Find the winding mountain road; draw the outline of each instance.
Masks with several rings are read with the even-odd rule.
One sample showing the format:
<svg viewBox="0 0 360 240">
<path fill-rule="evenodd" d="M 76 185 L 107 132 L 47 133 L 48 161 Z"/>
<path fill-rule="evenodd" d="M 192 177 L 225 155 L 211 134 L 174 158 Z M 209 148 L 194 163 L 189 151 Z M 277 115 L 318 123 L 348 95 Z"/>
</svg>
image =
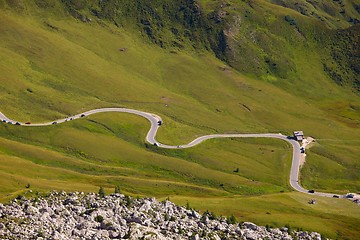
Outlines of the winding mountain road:
<svg viewBox="0 0 360 240">
<path fill-rule="evenodd" d="M 10 119 L 0 112 L 0 120 L 3 122 L 15 124 L 20 126 L 33 127 L 49 126 L 50 125 L 58 124 L 77 119 L 90 115 L 98 113 L 111 112 L 116 112 L 129 113 L 141 116 L 149 120 L 151 124 L 150 130 L 147 132 L 146 141 L 152 144 L 162 148 L 172 149 L 187 148 L 193 147 L 208 139 L 219 138 L 274 138 L 283 140 L 291 144 L 293 149 L 292 162 L 290 173 L 290 184 L 296 191 L 308 194 L 326 197 L 332 197 L 337 194 L 317 192 L 311 193 L 299 184 L 300 156 L 300 146 L 298 142 L 287 136 L 280 134 L 271 133 L 257 134 L 215 134 L 202 136 L 185 145 L 172 146 L 160 143 L 155 139 L 157 131 L 161 124 L 162 120 L 160 116 L 154 114 L 132 109 L 122 108 L 101 108 L 88 111 L 74 116 L 45 123 L 22 123 Z M 337 195 L 341 198 L 345 196 Z"/>
</svg>

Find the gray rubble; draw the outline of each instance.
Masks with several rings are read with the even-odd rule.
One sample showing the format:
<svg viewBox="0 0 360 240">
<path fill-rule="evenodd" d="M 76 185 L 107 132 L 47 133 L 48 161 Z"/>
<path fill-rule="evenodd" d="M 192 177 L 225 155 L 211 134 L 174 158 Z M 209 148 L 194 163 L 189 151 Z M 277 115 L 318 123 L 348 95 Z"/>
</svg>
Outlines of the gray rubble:
<svg viewBox="0 0 360 240">
<path fill-rule="evenodd" d="M 205 239 L 288 239 L 321 239 L 321 235 L 317 233 L 299 232 L 293 231 L 289 233 L 287 228 L 268 228 L 256 225 L 250 222 L 231 224 L 227 218 L 217 218 L 210 213 L 206 212 L 204 214 L 178 206 L 169 201 L 160 202 L 153 198 L 132 198 L 121 194 L 117 194 L 101 197 L 97 194 L 72 193 L 58 192 L 53 191 L 47 196 L 27 200 L 23 197 L 15 200 L 8 204 L 0 204 L 0 239 L 60 239 L 64 240 L 69 239 L 170 239 L 188 239 L 192 240 Z"/>
</svg>

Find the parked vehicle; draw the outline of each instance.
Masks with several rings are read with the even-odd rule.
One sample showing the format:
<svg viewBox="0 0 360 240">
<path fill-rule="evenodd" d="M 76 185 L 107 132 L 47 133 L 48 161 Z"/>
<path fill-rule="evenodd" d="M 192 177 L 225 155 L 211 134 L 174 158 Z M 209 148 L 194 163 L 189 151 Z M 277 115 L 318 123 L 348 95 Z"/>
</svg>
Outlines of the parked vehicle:
<svg viewBox="0 0 360 240">
<path fill-rule="evenodd" d="M 24 124 L 28 124 L 27 125 L 31 124 L 31 122 L 27 122 Z"/>
<path fill-rule="evenodd" d="M 346 198 L 353 198 L 355 195 L 352 193 L 348 193 L 347 195 L 346 193 Z"/>
<path fill-rule="evenodd" d="M 159 144 L 155 142 L 154 145 L 155 146 L 159 146 Z"/>
<path fill-rule="evenodd" d="M 341 198 L 337 195 L 333 195 L 333 198 Z"/>
<path fill-rule="evenodd" d="M 6 120 L 2 120 L 2 122 L 6 123 Z"/>
<path fill-rule="evenodd" d="M 161 126 L 162 125 L 162 121 L 160 120 L 157 122 L 158 126 Z"/>
<path fill-rule="evenodd" d="M 301 147 L 300 150 L 301 153 L 305 153 L 305 151 L 304 147 Z"/>
<path fill-rule="evenodd" d="M 53 124 L 57 124 L 57 122 L 53 122 L 52 124 L 55 125 Z"/>
<path fill-rule="evenodd" d="M 22 125 L 18 122 L 14 123 L 17 125 Z"/>
<path fill-rule="evenodd" d="M 308 190 L 309 193 L 315 193 L 315 191 L 313 190 Z"/>
<path fill-rule="evenodd" d="M 85 115 L 86 114 L 81 114 L 81 117 L 84 117 Z"/>
</svg>

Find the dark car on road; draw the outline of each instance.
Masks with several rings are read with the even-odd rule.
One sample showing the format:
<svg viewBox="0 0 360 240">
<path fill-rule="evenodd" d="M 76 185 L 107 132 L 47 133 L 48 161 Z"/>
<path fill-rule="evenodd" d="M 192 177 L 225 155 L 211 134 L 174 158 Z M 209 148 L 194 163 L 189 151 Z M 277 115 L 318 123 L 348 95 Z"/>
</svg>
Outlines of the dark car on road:
<svg viewBox="0 0 360 240">
<path fill-rule="evenodd" d="M 313 190 L 308 190 L 308 193 L 315 193 L 315 191 Z"/>
<path fill-rule="evenodd" d="M 339 198 L 341 197 L 337 195 L 333 195 L 333 198 Z"/>
<path fill-rule="evenodd" d="M 17 125 L 22 125 L 18 122 L 14 123 Z"/>
<path fill-rule="evenodd" d="M 159 127 L 160 126 L 162 125 L 162 121 L 159 120 L 157 123 Z"/>
<path fill-rule="evenodd" d="M 52 124 L 55 125 L 53 124 L 57 124 L 57 122 L 53 122 Z"/>
<path fill-rule="evenodd" d="M 2 122 L 6 123 L 6 120 L 2 120 Z"/>
<path fill-rule="evenodd" d="M 85 114 L 81 114 L 80 118 L 81 117 L 85 117 Z"/>
</svg>

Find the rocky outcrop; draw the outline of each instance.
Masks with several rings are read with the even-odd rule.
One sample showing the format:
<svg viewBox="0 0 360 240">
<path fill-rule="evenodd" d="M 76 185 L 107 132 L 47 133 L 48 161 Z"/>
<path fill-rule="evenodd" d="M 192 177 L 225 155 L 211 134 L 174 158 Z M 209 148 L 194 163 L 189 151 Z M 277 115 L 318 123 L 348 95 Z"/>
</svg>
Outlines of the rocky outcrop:
<svg viewBox="0 0 360 240">
<path fill-rule="evenodd" d="M 226 239 L 321 239 L 320 233 L 290 232 L 286 228 L 278 229 L 272 229 L 259 226 L 249 222 L 232 224 L 225 218 L 216 218 L 210 213 L 201 214 L 193 210 L 186 209 L 168 201 L 159 202 L 153 198 L 133 198 L 119 194 L 102 197 L 96 194 L 52 192 L 46 197 L 40 197 L 28 200 L 23 197 L 15 200 L 8 204 L 0 204 L 0 239 L 110 239 Z"/>
</svg>

